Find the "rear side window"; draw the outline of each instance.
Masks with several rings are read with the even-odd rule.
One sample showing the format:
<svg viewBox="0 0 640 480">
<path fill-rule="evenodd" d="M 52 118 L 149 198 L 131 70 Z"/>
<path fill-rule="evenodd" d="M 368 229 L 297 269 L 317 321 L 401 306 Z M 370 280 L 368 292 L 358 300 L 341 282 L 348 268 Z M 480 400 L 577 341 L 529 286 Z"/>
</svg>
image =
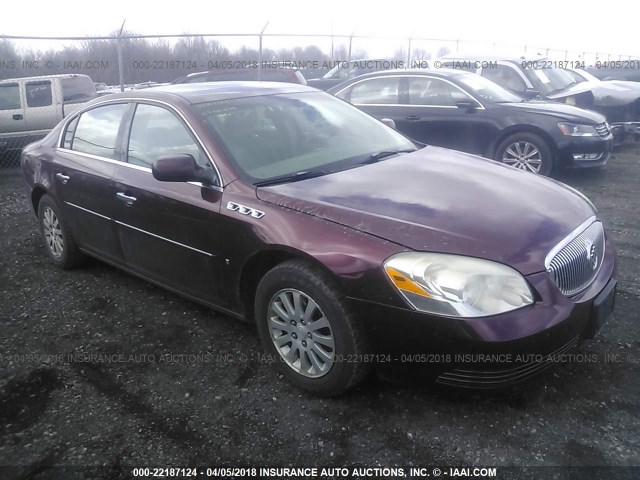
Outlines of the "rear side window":
<svg viewBox="0 0 640 480">
<path fill-rule="evenodd" d="M 28 82 L 25 87 L 27 103 L 28 107 L 43 107 L 52 105 L 52 100 L 51 81 L 39 81 L 37 82 Z"/>
<path fill-rule="evenodd" d="M 128 156 L 127 161 L 132 164 L 151 168 L 153 161 L 161 157 L 183 154 L 191 154 L 199 165 L 206 168 L 212 168 L 209 160 L 190 134 L 186 127 L 176 115 L 164 108 L 152 105 L 139 104 L 136 109 L 131 128 L 128 150 Z"/>
<path fill-rule="evenodd" d="M 378 104 L 399 104 L 399 99 L 398 97 L 399 93 L 400 77 L 382 77 L 363 81 L 353 86 L 350 92 L 350 102 L 357 105 Z"/>
<path fill-rule="evenodd" d="M 20 109 L 21 105 L 19 87 L 18 83 L 12 84 L 4 84 L 0 85 L 0 110 L 9 110 Z"/>
<path fill-rule="evenodd" d="M 80 115 L 73 137 L 71 147 L 75 151 L 96 155 L 112 159 L 119 159 L 119 155 L 116 153 L 118 134 L 122 120 L 128 108 L 128 104 L 117 104 L 99 107 L 88 111 Z"/>
<path fill-rule="evenodd" d="M 85 102 L 97 96 L 95 85 L 88 77 L 70 77 L 62 79 L 63 99 L 64 103 L 76 103 Z"/>
<path fill-rule="evenodd" d="M 78 123 L 79 117 L 75 117 L 68 125 L 64 135 L 63 144 L 63 148 L 72 149 L 73 141 L 73 136 Z"/>
</svg>

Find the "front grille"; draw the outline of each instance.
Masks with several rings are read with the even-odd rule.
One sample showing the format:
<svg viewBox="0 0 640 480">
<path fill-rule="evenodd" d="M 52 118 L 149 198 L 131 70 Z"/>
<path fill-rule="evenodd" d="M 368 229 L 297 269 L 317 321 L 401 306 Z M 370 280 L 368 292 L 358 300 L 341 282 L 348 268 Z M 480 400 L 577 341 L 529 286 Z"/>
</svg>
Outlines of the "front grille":
<svg viewBox="0 0 640 480">
<path fill-rule="evenodd" d="M 585 228 L 581 226 L 553 249 L 547 257 L 545 266 L 562 293 L 567 296 L 573 296 L 586 289 L 595 279 L 602 264 L 604 256 L 605 245 L 604 230 L 601 222 L 595 221 Z"/>
<path fill-rule="evenodd" d="M 595 128 L 598 134 L 603 137 L 609 135 L 610 131 L 610 129 L 607 123 L 603 123 L 595 126 Z"/>
</svg>

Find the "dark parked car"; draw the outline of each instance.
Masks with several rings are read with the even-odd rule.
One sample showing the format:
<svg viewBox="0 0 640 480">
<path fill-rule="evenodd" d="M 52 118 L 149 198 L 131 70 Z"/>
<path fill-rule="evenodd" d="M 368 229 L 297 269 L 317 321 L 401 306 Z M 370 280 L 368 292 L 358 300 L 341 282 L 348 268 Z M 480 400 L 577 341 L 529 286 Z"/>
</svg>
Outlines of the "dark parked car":
<svg viewBox="0 0 640 480">
<path fill-rule="evenodd" d="M 600 66 L 595 66 L 587 67 L 586 70 L 591 74 L 603 81 L 611 80 L 628 81 L 640 82 L 640 59 L 634 59 L 632 60 L 618 60 L 602 62 Z"/>
<path fill-rule="evenodd" d="M 598 113 L 552 102 L 526 101 L 492 82 L 475 74 L 457 70 L 441 70 L 391 71 L 379 72 L 359 77 L 333 88 L 329 92 L 355 105 L 374 116 L 393 120 L 398 130 L 411 138 L 421 142 L 481 155 L 530 172 L 549 175 L 555 167 L 600 167 L 606 165 L 613 143 L 611 133 L 604 117 Z"/>
<path fill-rule="evenodd" d="M 49 257 L 54 264 L 65 269 L 78 265 L 85 253 L 228 314 L 255 323 L 265 348 L 290 380 L 302 388 L 325 395 L 340 393 L 357 384 L 373 366 L 382 375 L 395 377 L 400 371 L 435 375 L 440 382 L 466 386 L 495 387 L 522 380 L 554 362 L 546 354 L 568 353 L 581 337 L 593 337 L 612 312 L 615 289 L 615 250 L 589 200 L 559 183 L 466 154 L 431 146 L 419 149 L 404 136 L 347 103 L 309 87 L 267 83 L 216 83 L 172 86 L 122 93 L 97 100 L 61 123 L 46 138 L 25 148 L 21 163 Z M 491 362 L 474 360 L 477 354 L 498 356 Z"/>
<path fill-rule="evenodd" d="M 577 81 L 564 69 L 555 66 L 562 63 L 539 57 L 523 58 L 489 57 L 462 57 L 454 58 L 448 56 L 440 60 L 440 64 L 444 67 L 473 71 L 525 98 L 537 98 L 565 103 L 596 111 L 605 116 L 618 143 L 640 135 L 640 93 L 636 90 L 611 88 L 598 84 Z"/>
<path fill-rule="evenodd" d="M 364 74 L 393 68 L 397 68 L 394 64 L 399 63 L 383 59 L 364 59 L 362 60 L 355 60 L 348 62 L 339 62 L 330 70 L 320 78 L 308 79 L 307 84 L 315 88 L 325 91 L 345 81 Z"/>
<path fill-rule="evenodd" d="M 193 73 L 175 80 L 173 84 L 210 82 L 227 81 L 255 81 L 259 80 L 263 81 L 292 83 L 297 84 L 306 85 L 307 83 L 305 78 L 299 70 L 291 68 L 273 68 L 272 67 L 259 69 L 255 68 L 217 69 L 204 72 Z"/>
</svg>

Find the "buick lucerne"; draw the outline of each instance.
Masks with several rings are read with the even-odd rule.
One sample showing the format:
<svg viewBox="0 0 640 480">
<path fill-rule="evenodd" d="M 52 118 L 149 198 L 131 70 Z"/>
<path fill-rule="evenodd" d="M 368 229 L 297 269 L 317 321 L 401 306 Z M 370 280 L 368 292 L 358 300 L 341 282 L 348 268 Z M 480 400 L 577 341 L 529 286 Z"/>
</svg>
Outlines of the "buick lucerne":
<svg viewBox="0 0 640 480">
<path fill-rule="evenodd" d="M 21 164 L 50 261 L 60 268 L 72 268 L 87 254 L 232 316 L 255 323 L 265 349 L 292 383 L 316 394 L 336 395 L 357 384 L 373 368 L 383 377 L 423 373 L 445 384 L 491 388 L 520 381 L 550 365 L 549 356 L 570 351 L 581 339 L 593 337 L 612 314 L 616 286 L 614 248 L 592 204 L 578 192 L 560 183 L 477 156 L 431 146 L 420 148 L 398 132 L 346 102 L 307 86 L 272 83 L 221 82 L 208 84 L 175 85 L 121 93 L 95 100 L 60 123 L 45 139 L 24 148 Z M 518 361 L 468 362 L 477 353 L 498 359 L 500 355 L 524 355 Z"/>
</svg>

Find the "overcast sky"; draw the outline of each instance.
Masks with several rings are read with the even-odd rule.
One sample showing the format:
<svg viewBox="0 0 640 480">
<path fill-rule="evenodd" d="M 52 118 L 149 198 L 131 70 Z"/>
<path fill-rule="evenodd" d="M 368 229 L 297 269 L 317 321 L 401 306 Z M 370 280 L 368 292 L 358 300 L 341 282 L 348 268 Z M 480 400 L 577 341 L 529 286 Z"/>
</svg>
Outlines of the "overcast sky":
<svg viewBox="0 0 640 480">
<path fill-rule="evenodd" d="M 268 33 L 349 34 L 355 30 L 356 34 L 428 37 L 486 41 L 480 50 L 489 48 L 493 43 L 555 48 L 562 50 L 601 52 L 640 56 L 640 43 L 637 38 L 637 13 L 631 3 L 622 2 L 610 8 L 603 2 L 546 0 L 527 2 L 452 0 L 437 2 L 422 0 L 365 1 L 329 0 L 318 1 L 270 0 L 207 1 L 181 0 L 177 2 L 117 0 L 34 0 L 24 3 L 9 0 L 4 2 L 0 34 L 67 36 L 108 34 L 118 28 L 126 17 L 126 29 L 143 34 L 200 33 L 257 33 L 269 21 Z M 390 45 L 389 41 L 361 41 L 353 46 L 364 48 L 372 55 L 390 55 L 399 44 Z M 287 44 L 328 44 L 316 39 L 269 39 L 265 40 L 265 47 L 278 48 Z M 45 50 L 51 45 L 40 43 L 28 45 Z M 239 43 L 228 41 L 233 49 Z M 22 7 L 28 5 L 28 12 Z"/>
</svg>

